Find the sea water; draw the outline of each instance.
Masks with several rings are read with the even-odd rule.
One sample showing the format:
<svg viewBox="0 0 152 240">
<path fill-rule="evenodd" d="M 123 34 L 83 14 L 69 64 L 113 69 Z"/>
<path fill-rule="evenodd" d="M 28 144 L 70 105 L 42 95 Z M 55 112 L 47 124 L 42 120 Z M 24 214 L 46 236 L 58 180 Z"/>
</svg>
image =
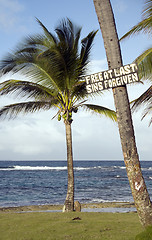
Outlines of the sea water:
<svg viewBox="0 0 152 240">
<path fill-rule="evenodd" d="M 63 204 L 66 198 L 67 186 L 67 165 L 66 161 L 0 161 L 0 207 L 47 204 Z M 75 199 L 83 203 L 95 203 L 117 201 L 127 201 L 132 202 L 133 200 L 126 173 L 126 169 L 123 161 L 74 161 L 75 189 Z M 142 161 L 141 163 L 143 175 L 150 195 L 152 197 L 152 161 Z"/>
</svg>

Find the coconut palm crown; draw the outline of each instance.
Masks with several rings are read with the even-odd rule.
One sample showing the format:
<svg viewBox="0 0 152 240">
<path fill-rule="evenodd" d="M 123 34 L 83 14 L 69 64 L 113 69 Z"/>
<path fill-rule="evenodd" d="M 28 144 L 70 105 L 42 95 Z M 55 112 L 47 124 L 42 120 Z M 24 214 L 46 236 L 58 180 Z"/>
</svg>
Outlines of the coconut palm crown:
<svg viewBox="0 0 152 240">
<path fill-rule="evenodd" d="M 152 34 L 152 0 L 145 0 L 144 5 L 144 7 L 142 13 L 142 20 L 123 36 L 120 40 L 124 39 L 133 35 L 134 35 L 138 34 L 142 32 L 149 35 L 151 38 Z M 139 75 L 140 79 L 152 81 L 152 47 L 149 47 L 138 57 L 134 60 L 138 65 L 139 71 Z M 138 110 L 140 107 L 145 106 L 145 107 L 144 111 L 142 115 L 142 119 L 146 116 L 150 114 L 151 116 L 152 112 L 152 84 L 143 94 L 134 101 L 132 107 L 133 111 Z M 152 117 L 151 117 L 149 125 L 152 123 Z"/>
<path fill-rule="evenodd" d="M 11 93 L 21 97 L 26 97 L 26 101 L 19 103 L 8 105 L 0 109 L 0 117 L 10 116 L 11 118 L 21 112 L 26 113 L 42 110 L 49 110 L 53 108 L 57 110 L 55 117 L 60 121 L 62 118 L 65 125 L 66 131 L 67 153 L 68 177 L 68 186 L 67 195 L 65 203 L 65 211 L 73 211 L 74 205 L 74 184 L 73 165 L 72 142 L 71 126 L 72 120 L 72 114 L 77 112 L 79 107 L 84 107 L 85 109 L 89 109 L 109 117 L 113 120 L 116 120 L 116 116 L 115 112 L 109 109 L 91 104 L 86 104 L 87 94 L 83 77 L 86 73 L 93 41 L 97 31 L 90 32 L 81 42 L 81 48 L 79 51 L 79 45 L 81 30 L 81 28 L 77 27 L 68 19 L 63 19 L 55 30 L 56 35 L 50 33 L 44 25 L 37 19 L 38 22 L 42 28 L 44 33 L 35 36 L 27 37 L 17 50 L 12 54 L 8 54 L 8 56 L 0 62 L 0 69 L 3 75 L 10 73 L 19 73 L 29 80 L 9 80 L 0 84 L 0 95 L 6 95 Z"/>
</svg>

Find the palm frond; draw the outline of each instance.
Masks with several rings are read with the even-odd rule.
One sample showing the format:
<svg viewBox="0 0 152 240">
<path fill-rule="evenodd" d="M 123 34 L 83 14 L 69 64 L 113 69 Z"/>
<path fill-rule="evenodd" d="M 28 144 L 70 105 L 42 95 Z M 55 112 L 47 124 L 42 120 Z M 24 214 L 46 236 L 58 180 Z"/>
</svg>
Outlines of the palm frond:
<svg viewBox="0 0 152 240">
<path fill-rule="evenodd" d="M 81 80 L 83 75 L 85 75 L 87 65 L 89 62 L 90 53 L 94 38 L 97 32 L 93 31 L 89 33 L 87 37 L 82 40 L 81 49 L 79 50 L 78 46 L 80 38 L 81 28 L 74 25 L 72 23 L 69 19 L 65 20 L 65 19 L 59 24 L 55 30 L 56 36 L 50 33 L 46 27 L 42 23 L 38 18 L 37 20 L 45 33 L 42 34 L 30 36 L 24 40 L 14 52 L 15 53 L 7 55 L 0 63 L 0 70 L 2 71 L 2 75 L 9 72 L 14 73 L 19 73 L 28 79 L 28 81 L 12 80 L 0 84 L 0 95 L 15 94 L 20 97 L 33 98 L 37 101 L 44 101 L 54 105 L 57 108 L 68 109 L 72 110 L 76 106 L 81 106 L 83 101 L 87 95 L 85 86 L 85 82 Z M 14 106 L 10 106 L 11 115 L 20 111 L 24 111 L 24 107 L 20 108 L 22 104 Z M 7 113 L 8 105 L 3 113 Z"/>
<path fill-rule="evenodd" d="M 80 81 L 76 83 L 73 87 L 71 96 L 74 97 L 74 96 L 78 99 L 84 98 L 88 96 L 88 94 L 86 90 L 86 85 L 85 81 Z"/>
<path fill-rule="evenodd" d="M 63 19 L 57 27 L 56 27 L 55 31 L 61 43 L 64 43 L 66 48 L 72 49 L 74 44 L 75 36 L 75 31 L 76 27 L 74 26 L 70 20 L 70 19 L 66 18 L 68 19 Z"/>
<path fill-rule="evenodd" d="M 93 31 L 89 33 L 88 36 L 81 41 L 82 45 L 80 57 L 82 66 L 83 66 L 84 69 L 89 62 L 90 52 L 91 51 L 92 45 L 94 38 L 98 31 Z"/>
<path fill-rule="evenodd" d="M 142 16 L 143 20 L 141 21 L 132 28 L 131 29 L 131 30 L 126 33 L 123 37 L 121 37 L 120 41 L 127 37 L 129 37 L 135 34 L 137 34 L 141 32 L 147 33 L 151 35 L 152 33 L 152 1 L 150 0 L 146 0 L 144 4 L 144 7 L 142 12 Z"/>
<path fill-rule="evenodd" d="M 143 52 L 140 56 L 135 59 L 135 61 L 138 65 L 138 70 L 139 78 L 142 79 L 147 79 L 152 80 L 152 48 L 148 48 L 147 50 Z"/>
<path fill-rule="evenodd" d="M 36 18 L 36 19 L 39 24 L 43 29 L 46 36 L 46 37 L 50 38 L 48 39 L 52 41 L 52 39 L 54 43 L 57 43 L 57 39 L 56 38 L 53 34 L 48 31 L 48 30 L 38 18 Z"/>
<path fill-rule="evenodd" d="M 8 54 L 4 59 L 0 61 L 0 66 L 1 74 L 3 75 L 8 73 L 12 71 L 14 71 L 12 70 L 16 67 L 16 63 L 14 59 L 16 57 L 12 54 Z"/>
<path fill-rule="evenodd" d="M 0 83 L 0 95 L 14 94 L 15 92 L 16 96 L 19 96 L 29 98 L 33 98 L 38 99 L 40 98 L 50 100 L 57 99 L 57 97 L 56 92 L 52 91 L 51 90 L 51 89 L 44 86 L 40 85 L 36 83 L 26 81 L 14 80 L 9 80 L 2 83 Z"/>
<path fill-rule="evenodd" d="M 152 16 L 152 1 L 150 0 L 145 0 L 143 12 L 142 10 L 142 14 L 143 18 L 148 18 Z"/>
<path fill-rule="evenodd" d="M 152 116 L 151 118 L 152 112 L 152 101 L 145 109 L 142 115 L 141 121 L 142 120 L 149 115 L 150 115 L 149 127 L 151 125 L 152 121 Z"/>
<path fill-rule="evenodd" d="M 152 86 L 150 86 L 141 96 L 132 102 L 132 110 L 135 111 L 142 107 L 143 105 L 147 106 L 145 105 L 152 103 Z"/>
<path fill-rule="evenodd" d="M 111 119 L 111 120 L 116 122 L 117 120 L 116 112 L 115 111 L 108 108 L 106 108 L 102 106 L 90 104 L 86 104 L 82 105 L 83 108 L 88 111 L 92 111 L 91 112 L 102 116 L 103 115 Z"/>
<path fill-rule="evenodd" d="M 151 18 L 145 19 L 140 22 L 136 25 L 129 31 L 120 38 L 120 41 L 124 39 L 133 35 L 138 34 L 141 32 L 148 33 L 148 34 L 152 34 L 152 16 Z"/>
<path fill-rule="evenodd" d="M 152 113 L 152 86 L 150 86 L 140 97 L 131 102 L 132 108 L 131 108 L 133 113 L 134 112 L 138 110 L 142 107 L 144 107 L 144 111 L 143 111 L 141 120 L 142 120 L 149 115 L 151 115 Z M 149 126 L 151 125 L 152 121 L 152 116 L 150 119 Z"/>
<path fill-rule="evenodd" d="M 5 106 L 4 107 L 0 109 L 0 118 L 9 116 L 9 119 L 14 118 L 20 113 L 25 113 L 23 114 L 31 113 L 42 110 L 48 110 L 52 107 L 54 107 L 54 103 L 43 101 L 35 101 L 37 102 L 32 101 L 30 102 L 25 102 L 13 104 Z"/>
<path fill-rule="evenodd" d="M 24 53 L 26 52 L 18 53 L 14 54 L 16 55 L 11 56 L 11 55 L 6 59 L 3 60 L 1 66 L 2 69 L 4 74 L 8 72 L 12 71 L 16 73 L 18 72 L 35 82 L 43 84 L 57 91 L 61 91 L 60 87 L 62 87 L 63 83 L 63 77 L 64 77 L 62 69 L 60 65 L 60 60 L 57 54 L 54 51 L 49 53 L 49 55 L 41 58 L 38 56 L 32 53 Z"/>
</svg>

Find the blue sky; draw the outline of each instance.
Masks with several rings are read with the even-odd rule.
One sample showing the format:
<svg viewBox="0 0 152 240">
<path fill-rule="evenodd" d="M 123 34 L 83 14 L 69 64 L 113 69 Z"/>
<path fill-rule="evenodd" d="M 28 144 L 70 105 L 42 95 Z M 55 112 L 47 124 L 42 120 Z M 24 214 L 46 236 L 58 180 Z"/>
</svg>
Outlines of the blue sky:
<svg viewBox="0 0 152 240">
<path fill-rule="evenodd" d="M 60 20 L 67 17 L 78 26 L 82 26 L 82 38 L 86 36 L 90 31 L 99 29 L 99 31 L 95 39 L 91 56 L 90 73 L 106 70 L 107 66 L 105 52 L 102 38 L 96 14 L 92 0 L 79 0 L 75 1 L 67 0 L 45 0 L 41 1 L 31 0 L 0 0 L 0 34 L 1 38 L 0 51 L 0 59 L 2 59 L 6 54 L 14 49 L 22 39 L 28 35 L 37 33 L 41 33 L 40 27 L 36 21 L 35 17 L 39 18 L 52 33 Z M 50 120 L 54 116 L 54 112 L 51 111 L 47 112 L 42 112 L 35 114 L 30 114 L 26 116 L 21 115 L 14 120 L 0 120 L 0 160 L 66 160 L 66 154 L 65 133 L 64 124 L 55 120 Z M 85 112 L 80 111 L 74 116 L 74 120 L 72 124 L 73 138 L 73 151 L 75 160 L 123 160 L 117 124 L 110 121 L 103 117 L 98 117 Z M 119 38 L 134 25 L 141 20 L 141 13 L 144 1 L 142 0 L 111 0 L 112 5 L 115 17 L 118 34 Z M 148 118 L 140 122 L 141 111 L 133 115 L 133 119 L 135 130 L 136 141 L 139 154 L 141 160 L 152 160 L 151 153 L 151 145 L 152 127 L 148 127 Z M 140 35 L 123 41 L 121 47 L 124 65 L 130 63 L 150 45 L 151 38 L 141 33 Z M 111 91 L 105 91 L 102 97 L 87 101 L 109 107 L 114 108 L 113 97 Z M 134 99 L 142 93 L 148 86 L 146 83 L 144 86 L 138 85 L 132 86 L 128 86 L 128 92 L 130 100 Z M 11 97 L 4 98 L 0 98 L 0 106 L 17 101 Z"/>
</svg>

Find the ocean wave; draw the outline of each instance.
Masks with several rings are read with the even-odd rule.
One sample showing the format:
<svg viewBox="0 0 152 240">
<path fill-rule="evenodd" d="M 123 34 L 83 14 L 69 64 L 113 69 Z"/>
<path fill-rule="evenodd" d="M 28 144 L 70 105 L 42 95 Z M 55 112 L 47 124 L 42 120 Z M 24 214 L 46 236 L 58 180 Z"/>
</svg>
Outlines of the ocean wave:
<svg viewBox="0 0 152 240">
<path fill-rule="evenodd" d="M 112 168 L 119 169 L 126 169 L 126 167 L 124 166 L 115 166 Z"/>
<path fill-rule="evenodd" d="M 35 170 L 33 171 L 44 170 L 51 170 L 62 171 L 67 170 L 67 167 L 65 166 L 54 167 L 46 166 L 24 166 L 16 165 L 16 166 L 0 168 L 0 171 L 10 171 L 17 170 L 15 171 L 19 170 L 17 171 L 21 170 L 19 171 L 26 171 L 24 170 L 30 171 Z M 98 169 L 106 169 L 104 168 L 103 168 L 99 166 L 97 167 L 74 167 L 74 170 L 79 171 L 89 170 Z"/>
<path fill-rule="evenodd" d="M 66 166 L 53 167 L 47 166 L 21 166 L 17 165 L 15 166 L 4 168 L 0 168 L 0 172 L 1 170 L 4 171 L 15 171 L 13 170 L 18 171 L 41 171 L 39 170 L 43 171 L 48 170 L 63 171 L 68 169 L 67 168 Z M 94 169 L 94 167 L 74 167 L 74 170 L 79 171 Z"/>
<path fill-rule="evenodd" d="M 142 166 L 141 170 L 144 171 L 152 171 L 152 167 L 147 168 L 143 168 Z"/>
<path fill-rule="evenodd" d="M 16 165 L 14 166 L 10 166 L 5 168 L 4 166 L 4 168 L 0 168 L 0 171 L 15 171 L 13 170 L 18 171 L 41 171 L 39 170 L 43 171 L 48 170 L 62 171 L 67 170 L 67 166 L 60 166 L 56 167 L 46 166 L 24 166 Z M 102 170 L 106 171 L 107 169 L 107 171 L 113 169 L 125 169 L 125 167 L 117 166 L 101 167 L 103 166 L 96 166 L 94 167 L 74 167 L 74 170 L 79 171 L 96 170 Z"/>
<path fill-rule="evenodd" d="M 85 170 L 89 170 L 94 168 L 88 167 L 74 167 L 74 170 L 80 171 Z"/>
<path fill-rule="evenodd" d="M 124 200 L 122 199 L 111 199 L 109 200 L 97 198 L 94 198 L 90 200 L 90 203 L 111 203 L 112 202 L 116 203 L 123 202 L 121 203 L 125 202 L 123 203 L 128 202 L 132 202 L 132 199 L 130 198 Z"/>
<path fill-rule="evenodd" d="M 41 166 L 19 166 L 17 165 L 12 167 L 6 168 L 1 168 L 0 170 L 9 171 L 17 170 L 20 171 L 31 171 L 35 170 L 33 171 L 46 170 L 55 170 L 60 171 L 67 170 L 67 167 L 66 166 L 62 167 L 57 167 Z"/>
</svg>

